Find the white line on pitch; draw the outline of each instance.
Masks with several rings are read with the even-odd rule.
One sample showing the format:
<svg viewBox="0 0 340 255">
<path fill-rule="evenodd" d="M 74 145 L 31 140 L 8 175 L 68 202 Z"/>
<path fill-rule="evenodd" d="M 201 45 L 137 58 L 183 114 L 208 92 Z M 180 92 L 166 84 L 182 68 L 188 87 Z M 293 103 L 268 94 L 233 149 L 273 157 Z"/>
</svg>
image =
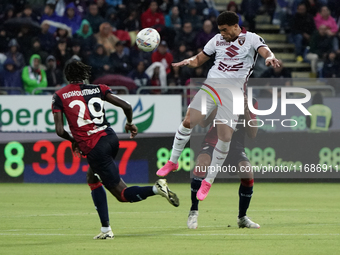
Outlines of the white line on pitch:
<svg viewBox="0 0 340 255">
<path fill-rule="evenodd" d="M 315 233 L 305 234 L 286 234 L 282 233 L 268 234 L 256 234 L 252 233 L 246 234 L 218 233 L 214 233 L 210 234 L 205 233 L 205 234 L 198 233 L 196 234 L 144 234 L 117 234 L 116 237 L 123 236 L 339 236 L 340 234 L 339 233 L 329 234 L 319 234 Z M 14 233 L 0 233 L 1 236 L 54 236 L 91 236 L 91 234 L 65 234 L 35 233 L 22 233 L 18 234 Z"/>
</svg>

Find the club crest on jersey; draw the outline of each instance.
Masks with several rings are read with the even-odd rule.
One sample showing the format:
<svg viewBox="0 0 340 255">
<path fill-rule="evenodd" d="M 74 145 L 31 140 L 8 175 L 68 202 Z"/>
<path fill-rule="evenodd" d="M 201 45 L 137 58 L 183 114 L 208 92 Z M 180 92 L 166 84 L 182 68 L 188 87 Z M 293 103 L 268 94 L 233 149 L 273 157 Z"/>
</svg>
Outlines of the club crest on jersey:
<svg viewBox="0 0 340 255">
<path fill-rule="evenodd" d="M 242 46 L 243 45 L 245 41 L 245 37 L 241 36 L 243 37 L 238 37 L 238 43 Z"/>
</svg>

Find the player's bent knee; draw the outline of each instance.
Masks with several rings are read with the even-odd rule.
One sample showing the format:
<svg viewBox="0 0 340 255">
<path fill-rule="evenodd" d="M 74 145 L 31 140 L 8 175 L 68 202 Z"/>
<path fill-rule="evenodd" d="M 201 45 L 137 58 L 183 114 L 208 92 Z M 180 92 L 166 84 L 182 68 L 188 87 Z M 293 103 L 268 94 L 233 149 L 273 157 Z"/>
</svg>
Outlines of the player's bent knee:
<svg viewBox="0 0 340 255">
<path fill-rule="evenodd" d="M 246 187 L 252 187 L 254 184 L 254 179 L 241 179 L 241 184 Z"/>
</svg>

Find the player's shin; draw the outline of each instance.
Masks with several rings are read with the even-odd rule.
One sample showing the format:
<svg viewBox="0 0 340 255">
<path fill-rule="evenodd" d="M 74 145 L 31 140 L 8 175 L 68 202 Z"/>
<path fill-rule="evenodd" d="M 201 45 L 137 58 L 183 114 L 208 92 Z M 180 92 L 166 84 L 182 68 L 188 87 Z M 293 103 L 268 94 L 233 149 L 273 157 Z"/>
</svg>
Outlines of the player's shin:
<svg viewBox="0 0 340 255">
<path fill-rule="evenodd" d="M 225 142 L 219 139 L 214 149 L 212 156 L 212 160 L 209 168 L 208 171 L 207 178 L 206 176 L 205 181 L 211 184 L 213 183 L 225 160 L 228 154 L 230 143 L 231 142 Z"/>
<path fill-rule="evenodd" d="M 110 230 L 109 217 L 108 211 L 107 198 L 105 190 L 103 186 L 102 187 L 102 183 L 98 182 L 93 184 L 87 184 L 89 185 L 91 189 L 91 193 L 94 204 L 100 218 L 100 219 L 102 226 L 102 232 L 106 232 Z"/>
<path fill-rule="evenodd" d="M 254 179 L 248 180 L 250 179 L 241 179 L 241 183 L 239 189 L 239 213 L 238 218 L 243 218 L 241 217 L 246 216 L 246 213 L 250 203 L 253 192 L 253 187 Z"/>
<path fill-rule="evenodd" d="M 122 201 L 129 202 L 138 202 L 146 199 L 147 197 L 152 196 L 156 194 L 153 189 L 153 186 L 140 187 L 138 186 L 133 186 L 131 187 L 125 188 L 121 193 L 121 197 Z"/>
<path fill-rule="evenodd" d="M 186 144 L 190 139 L 192 129 L 184 127 L 182 123 L 181 123 L 177 131 L 174 139 L 170 161 L 176 164 Z"/>
<path fill-rule="evenodd" d="M 198 209 L 198 205 L 199 201 L 196 196 L 197 196 L 197 193 L 201 185 L 202 179 L 203 178 L 195 177 L 194 177 L 191 182 L 191 197 L 192 205 L 190 211 L 197 211 Z"/>
</svg>

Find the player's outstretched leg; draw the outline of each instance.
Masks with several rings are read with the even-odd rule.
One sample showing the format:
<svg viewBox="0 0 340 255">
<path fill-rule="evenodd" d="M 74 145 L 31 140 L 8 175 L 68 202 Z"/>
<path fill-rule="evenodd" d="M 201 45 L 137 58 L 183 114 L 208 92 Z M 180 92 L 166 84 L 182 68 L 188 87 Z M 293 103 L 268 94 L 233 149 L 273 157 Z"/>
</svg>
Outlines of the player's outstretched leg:
<svg viewBox="0 0 340 255">
<path fill-rule="evenodd" d="M 195 177 L 194 177 L 191 182 L 191 197 L 192 205 L 188 216 L 187 225 L 189 229 L 196 229 L 198 226 L 198 207 L 199 201 L 196 196 L 197 196 L 197 192 L 201 185 L 202 179 L 203 178 Z"/>
<path fill-rule="evenodd" d="M 179 200 L 176 194 L 170 190 L 167 184 L 165 179 L 161 179 L 156 181 L 155 185 L 151 186 L 146 186 L 142 187 L 138 186 L 127 187 L 123 180 L 120 180 L 119 184 L 115 187 L 108 190 L 116 197 L 118 201 L 123 202 L 139 202 L 146 199 L 148 197 L 156 195 L 160 195 L 164 197 L 174 206 L 179 206 Z"/>
</svg>

